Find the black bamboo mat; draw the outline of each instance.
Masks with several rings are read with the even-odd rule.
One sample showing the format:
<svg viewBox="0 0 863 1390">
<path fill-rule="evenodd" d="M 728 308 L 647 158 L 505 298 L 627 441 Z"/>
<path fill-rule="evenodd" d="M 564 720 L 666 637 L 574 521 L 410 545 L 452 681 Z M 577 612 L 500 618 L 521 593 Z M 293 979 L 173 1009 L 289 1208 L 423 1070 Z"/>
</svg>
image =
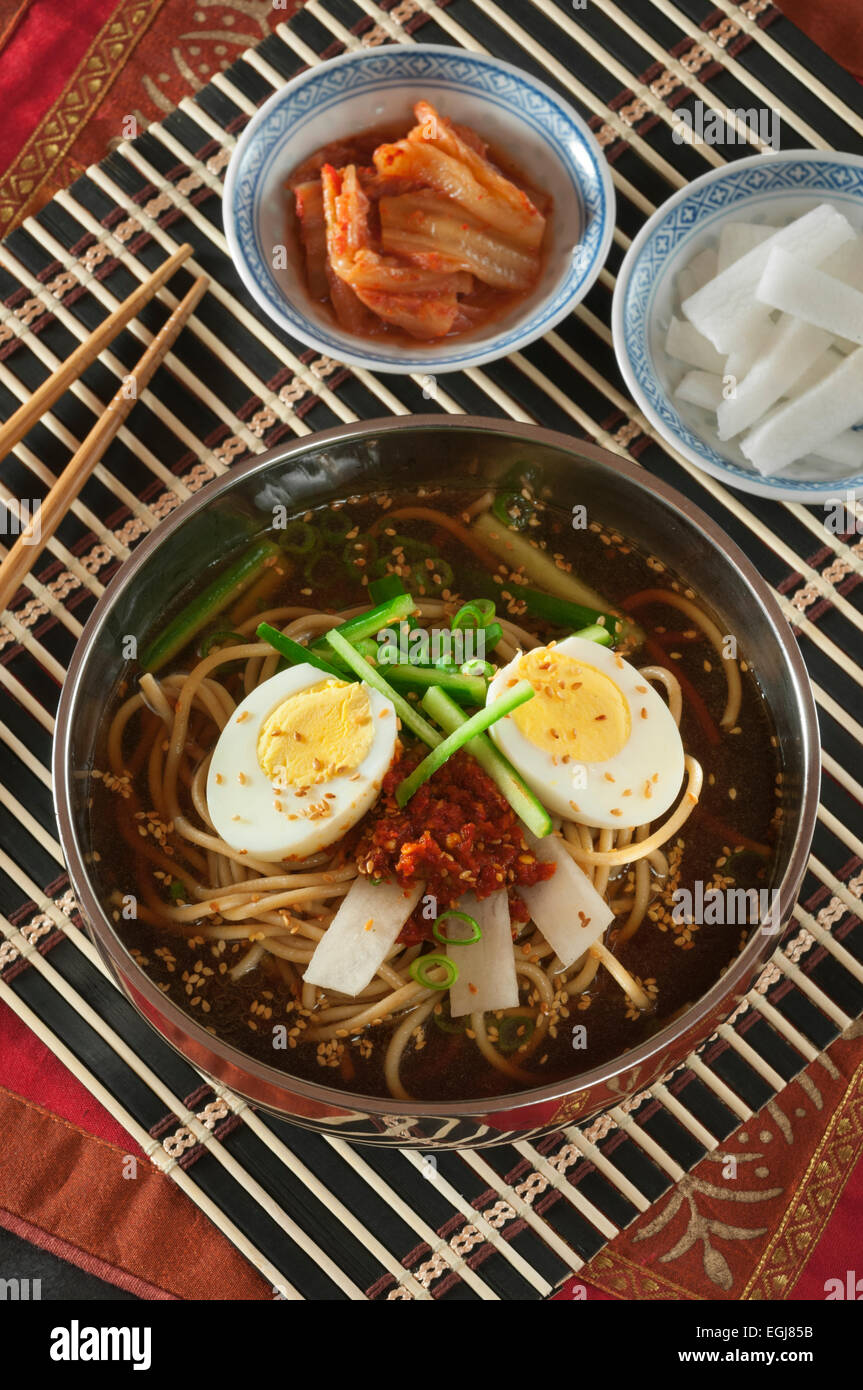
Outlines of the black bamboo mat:
<svg viewBox="0 0 863 1390">
<path fill-rule="evenodd" d="M 858 86 L 766 2 L 592 0 L 583 10 L 565 0 L 454 0 L 445 6 L 426 1 L 309 0 L 304 10 L 133 142 L 125 142 L 0 245 L 0 414 L 4 419 L 115 303 L 183 240 L 196 248 L 176 290 L 202 269 L 213 281 L 198 313 L 48 547 L 0 627 L 0 997 L 54 1050 L 286 1298 L 542 1300 L 817 1057 L 863 1011 L 863 848 L 861 823 L 863 506 L 856 504 L 857 527 L 838 537 L 826 529 L 824 510 L 734 495 L 663 447 L 628 399 L 616 369 L 608 324 L 615 275 L 630 240 L 659 201 L 712 165 L 753 152 L 745 144 L 681 147 L 671 137 L 671 113 L 683 100 L 780 111 L 783 146 L 863 150 L 863 107 Z M 238 460 L 294 436 L 358 418 L 434 410 L 528 419 L 621 450 L 692 498 L 740 544 L 774 588 L 798 638 L 814 682 L 823 734 L 823 797 L 809 870 L 792 927 L 736 1016 L 670 1077 L 592 1123 L 539 1140 L 472 1152 L 358 1149 L 256 1114 L 229 1093 L 215 1089 L 150 1031 L 106 977 L 81 927 L 55 835 L 48 764 L 59 687 L 82 624 L 118 565 L 173 507 Z M 583 304 L 548 337 L 501 363 L 446 378 L 434 401 L 424 398 L 420 379 L 375 377 L 304 349 L 261 318 L 238 284 L 221 231 L 220 190 L 235 138 L 258 104 L 304 67 L 352 47 L 416 39 L 488 50 L 532 70 L 563 93 L 590 122 L 612 166 L 619 220 L 607 267 Z M 44 493 L 176 298 L 165 290 L 0 467 L 0 499 L 11 512 Z"/>
</svg>

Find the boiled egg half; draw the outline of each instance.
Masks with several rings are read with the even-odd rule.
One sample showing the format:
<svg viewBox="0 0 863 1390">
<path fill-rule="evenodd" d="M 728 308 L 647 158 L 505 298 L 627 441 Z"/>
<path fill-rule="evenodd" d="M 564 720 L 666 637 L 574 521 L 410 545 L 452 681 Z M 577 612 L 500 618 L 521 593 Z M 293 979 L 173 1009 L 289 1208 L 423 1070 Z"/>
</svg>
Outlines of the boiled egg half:
<svg viewBox="0 0 863 1390">
<path fill-rule="evenodd" d="M 395 753 L 398 720 L 392 702 L 364 684 L 334 679 L 307 663 L 282 671 L 260 685 L 233 711 L 219 737 L 208 772 L 206 796 L 209 813 L 216 831 L 232 848 L 256 858 L 276 861 L 305 858 L 338 840 L 369 810 L 379 795 L 382 782 Z"/>
<path fill-rule="evenodd" d="M 489 733 L 549 811 L 570 820 L 603 828 L 634 827 L 657 819 L 672 805 L 680 790 L 684 772 L 684 752 L 680 734 L 665 702 L 638 670 L 608 648 L 576 636 L 517 655 L 489 684 L 488 700 L 499 697 L 518 680 L 529 680 L 535 691 L 534 698 L 491 726 Z"/>
</svg>

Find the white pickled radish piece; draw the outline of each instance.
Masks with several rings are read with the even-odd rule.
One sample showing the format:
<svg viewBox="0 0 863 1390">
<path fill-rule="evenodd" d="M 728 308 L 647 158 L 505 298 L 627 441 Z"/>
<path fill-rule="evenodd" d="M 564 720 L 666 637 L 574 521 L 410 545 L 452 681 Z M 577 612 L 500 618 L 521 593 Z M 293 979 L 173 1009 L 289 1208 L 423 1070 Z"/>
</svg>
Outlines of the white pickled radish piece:
<svg viewBox="0 0 863 1390">
<path fill-rule="evenodd" d="M 858 471 L 863 464 L 863 429 L 850 428 L 841 432 L 818 446 L 814 451 L 818 457 L 846 466 L 851 470 Z"/>
<path fill-rule="evenodd" d="M 724 359 L 707 339 L 697 332 L 693 326 L 672 316 L 665 342 L 665 350 L 668 355 L 693 367 L 708 372 L 721 373 L 724 365 Z"/>
<path fill-rule="evenodd" d="M 401 930 L 417 903 L 423 890 L 422 884 L 408 890 L 395 883 L 376 883 L 361 874 L 354 882 L 316 948 L 303 976 L 305 982 L 353 997 L 368 985 L 396 941 Z"/>
<path fill-rule="evenodd" d="M 683 302 L 683 312 L 700 333 L 708 337 L 720 352 L 730 353 L 740 346 L 742 335 L 752 331 L 760 321 L 764 311 L 754 300 L 755 291 L 772 250 L 777 247 L 799 256 L 810 265 L 818 265 L 855 234 L 845 218 L 828 204 L 822 204 L 777 231 Z"/>
<path fill-rule="evenodd" d="M 844 355 L 836 350 L 835 346 L 831 346 L 795 381 L 785 394 L 788 399 L 793 399 L 816 385 L 836 367 L 841 364 Z"/>
<path fill-rule="evenodd" d="M 479 901 L 472 892 L 464 894 L 457 904 L 457 910 L 475 918 L 482 932 L 480 940 L 463 945 L 457 945 L 458 938 L 468 935 L 468 925 L 457 918 L 443 919 L 443 932 L 450 940 L 446 948 L 448 956 L 457 967 L 460 974 L 449 990 L 451 1016 L 458 1017 L 477 1011 L 485 1012 L 518 1006 L 518 989 L 507 891 L 500 890 Z"/>
<path fill-rule="evenodd" d="M 863 344 L 863 293 L 777 247 L 772 251 L 758 284 L 756 292 L 757 298 L 772 308 L 777 308 L 825 331 L 832 335 L 846 338 L 858 344 Z"/>
<path fill-rule="evenodd" d="M 675 394 L 678 398 L 712 411 L 717 411 L 722 402 L 723 385 L 721 376 L 710 372 L 693 370 L 685 375 L 675 390 Z"/>
<path fill-rule="evenodd" d="M 720 230 L 717 273 L 722 272 L 760 244 L 776 231 L 776 227 L 742 222 L 728 222 L 723 224 Z"/>
<path fill-rule="evenodd" d="M 811 453 L 819 453 L 819 448 L 859 421 L 863 412 L 863 348 L 858 348 L 818 384 L 774 411 L 770 417 L 744 437 L 741 443 L 742 452 L 764 476 L 775 474 L 797 459 Z"/>
<path fill-rule="evenodd" d="M 527 831 L 525 839 L 539 861 L 556 863 L 555 873 L 547 880 L 526 888 L 520 887 L 518 892 L 530 912 L 532 919 L 565 968 L 572 964 L 602 936 L 614 917 L 612 910 L 595 889 L 585 873 L 573 860 L 559 837 L 552 835 L 539 840 Z"/>
<path fill-rule="evenodd" d="M 815 361 L 825 354 L 833 339 L 829 333 L 785 314 L 773 328 L 769 349 L 754 364 L 741 383 L 737 383 L 729 397 L 720 401 L 717 410 L 718 435 L 721 440 L 727 440 L 755 423 L 794 383 Z"/>
<path fill-rule="evenodd" d="M 718 256 L 716 250 L 708 248 L 695 256 L 676 276 L 676 284 L 680 301 L 694 293 L 717 274 Z"/>
<path fill-rule="evenodd" d="M 700 288 L 714 278 L 718 269 L 718 254 L 715 248 L 707 248 L 699 253 L 689 262 L 688 267 L 695 280 L 698 288 Z"/>
<path fill-rule="evenodd" d="M 727 380 L 730 376 L 738 383 L 742 381 L 762 354 L 767 351 L 772 339 L 775 325 L 769 313 L 763 313 L 761 309 L 756 309 L 757 320 L 742 337 L 736 349 L 729 354 L 725 362 L 723 377 Z"/>
<path fill-rule="evenodd" d="M 820 268 L 823 272 L 858 290 L 863 291 L 863 236 L 858 235 L 853 240 L 845 242 L 841 247 L 820 264 Z"/>
</svg>

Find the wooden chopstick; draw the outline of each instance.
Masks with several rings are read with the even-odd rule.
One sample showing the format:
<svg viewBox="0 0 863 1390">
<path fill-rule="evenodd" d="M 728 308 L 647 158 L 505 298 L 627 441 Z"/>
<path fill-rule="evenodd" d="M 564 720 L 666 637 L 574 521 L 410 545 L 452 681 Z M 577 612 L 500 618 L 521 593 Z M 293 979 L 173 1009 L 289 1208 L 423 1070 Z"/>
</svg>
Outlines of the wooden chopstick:
<svg viewBox="0 0 863 1390">
<path fill-rule="evenodd" d="M 0 428 L 0 460 L 4 457 L 55 402 L 73 381 L 77 379 L 121 330 L 157 292 L 194 250 L 187 242 L 165 261 L 122 302 L 37 389 Z"/>
<path fill-rule="evenodd" d="M 25 529 L 20 534 L 0 565 L 0 611 L 6 608 L 17 588 L 101 458 L 107 445 L 120 428 L 146 385 L 168 352 L 209 285 L 208 277 L 200 276 L 195 282 L 156 335 L 130 375 L 124 381 L 56 481 Z"/>
</svg>

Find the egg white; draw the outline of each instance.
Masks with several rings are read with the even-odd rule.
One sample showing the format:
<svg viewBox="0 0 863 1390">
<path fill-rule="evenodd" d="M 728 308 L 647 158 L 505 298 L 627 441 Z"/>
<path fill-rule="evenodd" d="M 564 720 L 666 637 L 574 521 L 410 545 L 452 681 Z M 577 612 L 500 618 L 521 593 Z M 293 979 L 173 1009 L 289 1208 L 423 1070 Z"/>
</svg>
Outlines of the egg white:
<svg viewBox="0 0 863 1390">
<path fill-rule="evenodd" d="M 631 828 L 657 819 L 673 804 L 680 790 L 684 773 L 684 751 L 679 731 L 663 699 L 637 669 L 605 647 L 575 636 L 556 643 L 551 651 L 593 667 L 612 680 L 629 709 L 631 727 L 629 737 L 619 752 L 603 761 L 580 761 L 574 753 L 566 764 L 528 740 L 510 715 L 494 723 L 488 731 L 499 749 L 510 760 L 548 810 L 571 821 L 609 829 Z M 489 683 L 488 702 L 504 694 L 513 678 L 523 678 L 517 670 L 521 652 Z"/>
<path fill-rule="evenodd" d="M 397 734 L 397 717 L 392 703 L 374 689 L 364 685 L 372 716 L 373 742 L 366 756 L 353 771 L 315 784 L 303 796 L 293 787 L 276 789 L 258 762 L 257 747 L 262 725 L 284 700 L 328 679 L 323 672 L 307 663 L 282 671 L 257 687 L 232 713 L 216 745 L 208 772 L 206 796 L 209 813 L 217 833 L 234 849 L 260 859 L 276 861 L 306 858 L 338 840 L 369 810 L 379 796 L 382 782 L 394 756 Z M 320 819 L 310 819 L 301 812 L 326 798 L 331 813 Z"/>
</svg>

